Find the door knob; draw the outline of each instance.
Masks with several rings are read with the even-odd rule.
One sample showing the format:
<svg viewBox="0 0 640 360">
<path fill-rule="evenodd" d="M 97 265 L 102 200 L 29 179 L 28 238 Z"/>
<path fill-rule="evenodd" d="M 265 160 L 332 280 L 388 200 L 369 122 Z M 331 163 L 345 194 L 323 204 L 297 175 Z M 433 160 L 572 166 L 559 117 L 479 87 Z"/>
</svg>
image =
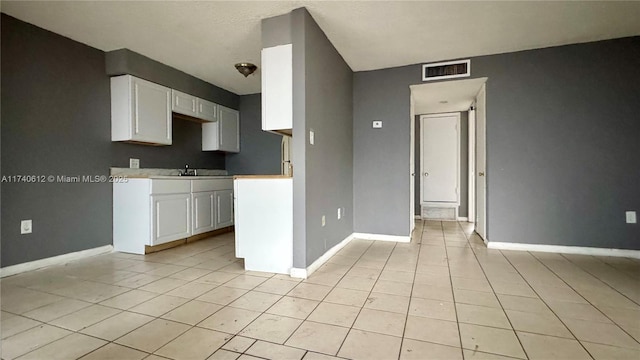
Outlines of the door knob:
<svg viewBox="0 0 640 360">
<path fill-rule="evenodd" d="M 427 173 L 426 171 L 424 174 L 425 177 L 428 177 L 429 175 L 428 171 Z"/>
<path fill-rule="evenodd" d="M 485 174 L 484 172 L 479 172 L 478 176 L 479 174 L 479 176 L 483 176 L 484 178 Z"/>
</svg>

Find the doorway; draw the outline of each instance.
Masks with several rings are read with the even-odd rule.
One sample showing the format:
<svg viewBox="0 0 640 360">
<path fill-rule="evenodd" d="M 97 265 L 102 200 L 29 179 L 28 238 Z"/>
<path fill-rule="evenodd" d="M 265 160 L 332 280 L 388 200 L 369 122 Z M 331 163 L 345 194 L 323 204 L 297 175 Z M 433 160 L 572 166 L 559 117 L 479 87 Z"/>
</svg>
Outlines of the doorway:
<svg viewBox="0 0 640 360">
<path fill-rule="evenodd" d="M 411 95 L 411 125 L 412 139 L 417 143 L 410 157 L 412 166 L 410 169 L 413 176 L 415 167 L 415 176 L 421 176 L 424 172 L 419 167 L 421 162 L 419 140 L 420 136 L 419 119 L 421 115 L 431 115 L 445 113 L 459 113 L 465 116 L 463 127 L 468 126 L 461 134 L 462 138 L 460 152 L 465 160 L 458 166 L 464 171 L 460 171 L 460 183 L 459 196 L 461 205 L 458 220 L 477 223 L 478 219 L 482 220 L 481 235 L 486 240 L 486 179 L 485 175 L 486 147 L 485 135 L 484 131 L 486 122 L 486 95 L 485 84 L 488 78 L 477 78 L 416 85 L 410 85 Z M 411 213 L 416 213 L 415 219 L 420 219 L 422 194 L 420 188 L 420 178 L 417 178 L 411 192 L 413 195 Z M 482 158 L 478 160 L 475 155 L 480 149 Z M 478 181 L 480 172 L 483 178 Z"/>
</svg>

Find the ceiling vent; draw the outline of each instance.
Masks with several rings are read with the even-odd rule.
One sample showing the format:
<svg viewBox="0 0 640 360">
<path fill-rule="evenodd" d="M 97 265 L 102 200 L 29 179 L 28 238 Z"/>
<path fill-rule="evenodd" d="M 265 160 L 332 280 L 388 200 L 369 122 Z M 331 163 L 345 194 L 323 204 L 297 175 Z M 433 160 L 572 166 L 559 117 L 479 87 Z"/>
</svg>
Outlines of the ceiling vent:
<svg viewBox="0 0 640 360">
<path fill-rule="evenodd" d="M 422 80 L 427 81 L 466 77 L 470 76 L 470 59 L 465 60 L 461 60 L 444 62 L 428 64 L 424 64 L 422 68 Z"/>
</svg>

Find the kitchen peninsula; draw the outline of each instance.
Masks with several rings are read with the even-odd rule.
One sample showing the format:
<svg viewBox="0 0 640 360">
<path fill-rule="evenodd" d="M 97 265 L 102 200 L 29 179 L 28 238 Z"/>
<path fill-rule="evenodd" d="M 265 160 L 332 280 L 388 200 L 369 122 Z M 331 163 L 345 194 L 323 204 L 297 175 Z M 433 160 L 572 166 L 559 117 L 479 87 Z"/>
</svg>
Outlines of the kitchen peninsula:
<svg viewBox="0 0 640 360">
<path fill-rule="evenodd" d="M 245 269 L 250 270 L 286 274 L 290 273 L 293 261 L 293 177 L 282 175 L 236 175 L 234 179 L 235 235 L 236 257 L 244 259 Z"/>
</svg>

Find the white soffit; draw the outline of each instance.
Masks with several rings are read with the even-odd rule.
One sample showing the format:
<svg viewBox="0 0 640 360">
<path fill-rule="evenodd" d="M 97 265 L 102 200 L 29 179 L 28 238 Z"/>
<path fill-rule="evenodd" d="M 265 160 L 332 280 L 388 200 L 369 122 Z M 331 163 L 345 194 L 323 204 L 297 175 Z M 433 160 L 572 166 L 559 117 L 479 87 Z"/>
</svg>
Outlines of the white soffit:
<svg viewBox="0 0 640 360">
<path fill-rule="evenodd" d="M 457 80 L 423 84 L 410 86 L 414 107 L 414 111 L 415 115 L 454 112 L 467 111 L 475 99 L 481 87 L 487 81 L 487 77 L 474 79 Z M 446 103 L 441 102 L 446 101 Z"/>
<path fill-rule="evenodd" d="M 238 94 L 260 92 L 260 71 L 246 79 L 233 68 L 234 63 L 248 61 L 260 65 L 261 35 L 260 20 L 282 14 L 300 7 L 306 7 L 353 70 L 361 71 L 569 44 L 640 35 L 640 2 L 596 2 L 576 1 L 560 2 L 514 1 L 508 2 L 402 1 L 163 1 L 2 1 L 0 10 L 14 17 L 105 51 L 127 48 Z"/>
</svg>

